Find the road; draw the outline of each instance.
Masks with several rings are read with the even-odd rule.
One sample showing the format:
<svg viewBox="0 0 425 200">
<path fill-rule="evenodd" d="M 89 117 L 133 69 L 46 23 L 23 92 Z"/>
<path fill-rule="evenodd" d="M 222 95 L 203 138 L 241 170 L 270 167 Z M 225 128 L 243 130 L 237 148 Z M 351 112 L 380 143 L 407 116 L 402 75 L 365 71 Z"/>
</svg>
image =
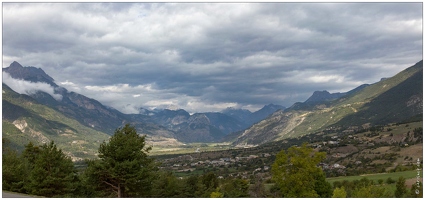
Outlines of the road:
<svg viewBox="0 0 425 200">
<path fill-rule="evenodd" d="M 35 196 L 31 196 L 24 194 L 16 193 L 12 192 L 2 191 L 2 198 L 40 198 Z"/>
</svg>

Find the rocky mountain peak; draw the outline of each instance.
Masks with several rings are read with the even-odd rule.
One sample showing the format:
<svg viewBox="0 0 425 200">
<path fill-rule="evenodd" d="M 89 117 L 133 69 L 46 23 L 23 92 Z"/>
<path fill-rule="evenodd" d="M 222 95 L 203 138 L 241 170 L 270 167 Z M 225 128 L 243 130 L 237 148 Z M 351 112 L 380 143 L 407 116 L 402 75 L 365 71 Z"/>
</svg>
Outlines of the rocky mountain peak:
<svg viewBox="0 0 425 200">
<path fill-rule="evenodd" d="M 31 66 L 27 67 L 23 67 L 22 65 L 15 61 L 11 63 L 9 67 L 5 68 L 3 68 L 3 72 L 5 72 L 9 73 L 11 77 L 17 79 L 21 79 L 33 82 L 44 82 L 49 84 L 55 87 L 59 86 L 54 83 L 54 79 L 48 75 L 40 68 L 33 67 Z"/>
</svg>

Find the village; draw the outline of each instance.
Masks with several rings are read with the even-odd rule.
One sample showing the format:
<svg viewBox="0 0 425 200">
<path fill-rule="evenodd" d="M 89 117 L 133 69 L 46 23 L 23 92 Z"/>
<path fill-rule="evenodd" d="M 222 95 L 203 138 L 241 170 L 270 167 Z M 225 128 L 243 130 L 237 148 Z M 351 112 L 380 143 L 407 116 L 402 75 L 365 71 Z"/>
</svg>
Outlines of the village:
<svg viewBox="0 0 425 200">
<path fill-rule="evenodd" d="M 271 174 L 271 167 L 275 159 L 277 153 L 281 150 L 307 142 L 310 147 L 317 151 L 326 153 L 326 159 L 321 162 L 317 167 L 321 167 L 328 177 L 339 176 L 354 175 L 362 173 L 366 171 L 370 173 L 385 172 L 399 168 L 409 167 L 414 161 L 413 157 L 407 153 L 421 145 L 421 138 L 422 128 L 415 128 L 421 124 L 415 124 L 413 128 L 406 125 L 401 126 L 394 124 L 386 127 L 370 127 L 366 125 L 358 127 L 350 127 L 341 130 L 337 128 L 331 127 L 323 131 L 327 133 L 319 133 L 295 139 L 260 147 L 248 148 L 238 148 L 221 151 L 216 151 L 208 152 L 198 148 L 192 153 L 180 155 L 161 160 L 161 168 L 174 172 L 177 176 L 182 177 L 200 174 L 207 172 L 213 172 L 219 177 L 239 177 L 247 179 L 252 178 L 253 175 L 260 175 L 268 178 Z M 396 128 L 402 130 L 397 132 Z"/>
<path fill-rule="evenodd" d="M 197 174 L 197 171 L 202 172 L 212 171 L 216 173 L 218 178 L 233 177 L 239 177 L 245 179 L 253 178 L 250 176 L 260 174 L 266 177 L 270 176 L 271 166 L 275 158 L 275 154 L 265 153 L 261 153 L 257 155 L 255 155 L 228 157 L 222 157 L 215 159 L 208 159 L 202 160 L 191 155 L 183 155 L 173 158 L 163 160 L 161 168 L 175 172 L 177 176 L 181 174 L 180 178 L 194 174 Z M 337 173 L 344 174 L 345 166 L 337 163 L 332 164 L 326 163 L 321 163 L 317 166 L 325 170 L 336 170 Z"/>
</svg>

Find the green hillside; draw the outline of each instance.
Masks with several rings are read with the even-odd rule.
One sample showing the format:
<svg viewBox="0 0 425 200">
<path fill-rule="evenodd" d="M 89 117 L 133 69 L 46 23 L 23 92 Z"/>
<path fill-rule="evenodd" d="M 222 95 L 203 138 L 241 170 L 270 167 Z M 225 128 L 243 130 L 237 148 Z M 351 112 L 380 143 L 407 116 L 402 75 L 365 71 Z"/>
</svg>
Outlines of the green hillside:
<svg viewBox="0 0 425 200">
<path fill-rule="evenodd" d="M 252 126 L 251 128 L 241 132 L 239 136 L 233 140 L 235 144 L 261 144 L 270 141 L 296 137 L 329 129 L 337 130 L 339 127 L 360 126 L 367 123 L 373 124 L 384 124 L 403 121 L 422 113 L 422 98 L 423 90 L 422 86 L 423 72 L 423 62 L 421 61 L 392 77 L 365 87 L 336 100 L 320 103 L 310 106 L 294 106 L 284 111 L 276 112 L 268 118 Z"/>
<path fill-rule="evenodd" d="M 3 120 L 2 137 L 10 141 L 12 146 L 19 150 L 23 149 L 24 145 L 31 141 L 37 144 L 44 143 L 52 140 L 68 155 L 75 160 L 94 157 L 101 142 L 108 139 L 109 135 L 92 129 L 81 124 L 77 121 L 67 117 L 55 110 L 43 105 L 39 104 L 26 95 L 22 95 L 18 94 L 3 84 Z"/>
</svg>

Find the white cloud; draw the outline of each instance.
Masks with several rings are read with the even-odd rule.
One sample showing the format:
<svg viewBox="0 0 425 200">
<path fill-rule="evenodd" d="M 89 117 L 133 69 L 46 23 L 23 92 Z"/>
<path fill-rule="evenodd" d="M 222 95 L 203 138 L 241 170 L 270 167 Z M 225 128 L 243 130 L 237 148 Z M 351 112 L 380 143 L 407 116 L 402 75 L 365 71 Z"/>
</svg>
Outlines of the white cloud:
<svg viewBox="0 0 425 200">
<path fill-rule="evenodd" d="M 78 85 L 74 83 L 67 80 L 64 82 L 60 82 L 61 85 L 71 91 L 73 91 L 78 93 L 82 90 L 78 87 Z"/>
<path fill-rule="evenodd" d="M 3 82 L 16 92 L 21 94 L 25 94 L 29 95 L 34 94 L 40 91 L 47 93 L 52 96 L 52 97 L 58 101 L 62 101 L 62 95 L 58 94 L 55 93 L 55 88 L 52 86 L 46 83 L 36 82 L 37 83 L 24 80 L 12 78 L 7 72 L 3 72 Z"/>
</svg>

